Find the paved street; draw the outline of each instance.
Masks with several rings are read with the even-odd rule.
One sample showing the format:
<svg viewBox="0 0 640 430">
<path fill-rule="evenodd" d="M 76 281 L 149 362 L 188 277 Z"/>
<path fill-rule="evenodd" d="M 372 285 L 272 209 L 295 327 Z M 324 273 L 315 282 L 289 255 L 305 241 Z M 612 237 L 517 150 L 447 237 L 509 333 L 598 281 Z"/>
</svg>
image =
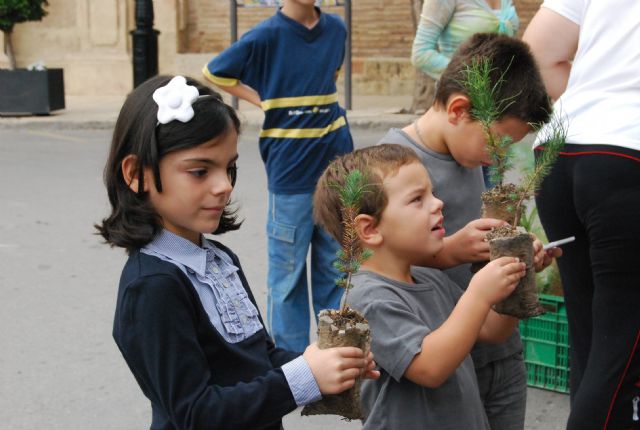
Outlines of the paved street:
<svg viewBox="0 0 640 430">
<path fill-rule="evenodd" d="M 0 129 L 0 328 L 0 412 L 0 429 L 14 430 L 39 429 L 147 429 L 150 421 L 150 409 L 111 338 L 111 326 L 119 274 L 125 258 L 124 252 L 101 244 L 92 226 L 108 213 L 108 205 L 102 181 L 102 171 L 110 139 L 109 130 Z M 240 144 L 239 177 L 235 197 L 246 220 L 241 230 L 221 237 L 240 257 L 261 310 L 265 310 L 266 241 L 263 229 L 266 206 L 266 181 L 254 133 L 243 137 Z M 526 429 L 562 430 L 568 411 L 568 395 L 530 388 Z M 357 429 L 360 423 L 347 423 L 333 416 L 303 418 L 295 411 L 284 420 L 286 429 Z M 379 130 L 353 130 L 358 147 L 373 144 L 381 135 Z"/>
</svg>

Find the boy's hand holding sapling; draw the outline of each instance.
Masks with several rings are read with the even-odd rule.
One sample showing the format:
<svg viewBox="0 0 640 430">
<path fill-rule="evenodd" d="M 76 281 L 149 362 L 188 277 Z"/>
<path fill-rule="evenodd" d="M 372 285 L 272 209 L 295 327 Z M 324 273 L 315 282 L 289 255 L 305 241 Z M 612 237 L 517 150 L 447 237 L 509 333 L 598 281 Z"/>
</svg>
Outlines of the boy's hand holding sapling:
<svg viewBox="0 0 640 430">
<path fill-rule="evenodd" d="M 520 281 L 526 274 L 526 264 L 515 257 L 501 257 L 491 261 L 478 272 L 473 277 L 467 290 L 479 303 L 484 303 L 490 309 L 511 295 Z M 516 318 L 490 313 L 478 336 L 480 340 L 489 341 L 495 343 L 502 343 L 510 337 L 517 323 Z M 511 319 L 510 323 L 505 323 L 504 318 Z"/>
<path fill-rule="evenodd" d="M 490 307 L 509 296 L 515 289 L 519 280 L 523 277 L 526 267 L 525 263 L 514 257 L 500 257 L 490 262 L 472 278 L 467 291 L 474 295 L 480 302 L 485 303 Z"/>
<path fill-rule="evenodd" d="M 508 224 L 505 220 L 489 218 L 481 218 L 469 222 L 466 226 L 449 236 L 444 238 L 445 245 L 450 251 L 450 261 L 445 262 L 441 268 L 446 268 L 469 262 L 484 262 L 489 260 L 489 245 L 486 239 L 486 234 L 494 228 Z"/>
</svg>

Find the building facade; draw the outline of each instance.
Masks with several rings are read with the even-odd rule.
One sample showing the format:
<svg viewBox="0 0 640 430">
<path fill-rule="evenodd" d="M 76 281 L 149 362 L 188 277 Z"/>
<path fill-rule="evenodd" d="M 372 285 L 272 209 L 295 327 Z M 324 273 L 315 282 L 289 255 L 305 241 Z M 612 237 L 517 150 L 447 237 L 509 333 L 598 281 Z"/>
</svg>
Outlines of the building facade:
<svg viewBox="0 0 640 430">
<path fill-rule="evenodd" d="M 94 94 L 125 94 L 131 90 L 133 80 L 130 31 L 135 28 L 134 0 L 58 0 L 49 2 L 48 14 L 42 21 L 19 24 L 14 28 L 13 40 L 19 68 L 41 60 L 49 67 L 64 67 L 66 94 L 71 95 Z M 415 71 L 409 61 L 414 31 L 410 0 L 352 0 L 352 81 L 354 94 L 403 95 L 412 93 Z M 229 45 L 231 39 L 230 0 L 154 0 L 154 28 L 159 31 L 159 72 L 165 74 L 183 74 L 201 78 L 201 67 L 214 55 Z M 237 8 L 238 34 L 242 33 L 274 12 L 273 8 L 241 8 Z M 515 4 L 522 22 L 521 32 L 539 6 L 542 0 L 516 0 Z M 329 7 L 327 11 L 345 16 L 343 7 Z M 7 67 L 8 61 L 0 53 L 0 67 Z"/>
</svg>

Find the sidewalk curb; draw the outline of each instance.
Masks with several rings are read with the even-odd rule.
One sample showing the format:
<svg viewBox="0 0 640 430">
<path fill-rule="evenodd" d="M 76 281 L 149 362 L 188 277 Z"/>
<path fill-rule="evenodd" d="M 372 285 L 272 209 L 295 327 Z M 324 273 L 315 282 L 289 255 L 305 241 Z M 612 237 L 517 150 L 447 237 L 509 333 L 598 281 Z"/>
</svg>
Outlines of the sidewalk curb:
<svg viewBox="0 0 640 430">
<path fill-rule="evenodd" d="M 52 117 L 0 117 L 0 129 L 5 130 L 75 130 L 85 130 L 89 129 L 102 130 L 111 130 L 115 127 L 116 118 L 97 119 L 65 118 L 63 113 Z M 351 111 L 346 114 L 351 129 L 385 132 L 391 127 L 404 127 L 416 118 L 416 115 L 410 114 L 368 113 L 364 114 L 357 111 Z M 254 132 L 260 130 L 263 120 L 256 115 L 246 114 L 240 111 L 239 113 L 243 130 Z"/>
<path fill-rule="evenodd" d="M 109 129 L 113 129 L 115 125 L 115 120 L 97 120 L 75 121 L 59 121 L 42 119 L 42 120 L 37 119 L 7 118 L 0 118 L 0 130 L 21 130 L 25 129 L 36 130 L 70 130 L 75 129 L 79 130 L 92 129 L 96 130 Z"/>
</svg>

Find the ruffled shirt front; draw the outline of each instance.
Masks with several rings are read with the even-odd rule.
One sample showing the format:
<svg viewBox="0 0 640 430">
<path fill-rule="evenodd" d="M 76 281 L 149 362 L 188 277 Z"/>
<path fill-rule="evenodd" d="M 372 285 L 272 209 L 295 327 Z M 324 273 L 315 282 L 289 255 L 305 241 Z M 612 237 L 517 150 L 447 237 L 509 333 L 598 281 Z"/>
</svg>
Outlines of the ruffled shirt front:
<svg viewBox="0 0 640 430">
<path fill-rule="evenodd" d="M 166 230 L 162 230 L 148 245 L 141 249 L 142 253 L 154 256 L 174 264 L 182 270 L 192 283 L 212 324 L 228 343 L 236 343 L 244 340 L 263 328 L 258 317 L 258 311 L 248 297 L 237 274 L 238 268 L 232 263 L 231 258 L 205 239 L 201 247 Z"/>
<path fill-rule="evenodd" d="M 247 294 L 237 273 L 240 269 L 234 265 L 231 257 L 210 242 L 203 239 L 201 247 L 188 240 L 163 229 L 152 241 L 140 250 L 140 252 L 174 264 L 188 277 L 197 293 L 212 325 L 227 342 L 235 344 L 247 339 L 263 328 L 258 311 Z M 321 393 L 311 370 L 305 358 L 301 355 L 281 367 L 297 405 L 302 406 L 313 402 L 321 398 Z"/>
</svg>

